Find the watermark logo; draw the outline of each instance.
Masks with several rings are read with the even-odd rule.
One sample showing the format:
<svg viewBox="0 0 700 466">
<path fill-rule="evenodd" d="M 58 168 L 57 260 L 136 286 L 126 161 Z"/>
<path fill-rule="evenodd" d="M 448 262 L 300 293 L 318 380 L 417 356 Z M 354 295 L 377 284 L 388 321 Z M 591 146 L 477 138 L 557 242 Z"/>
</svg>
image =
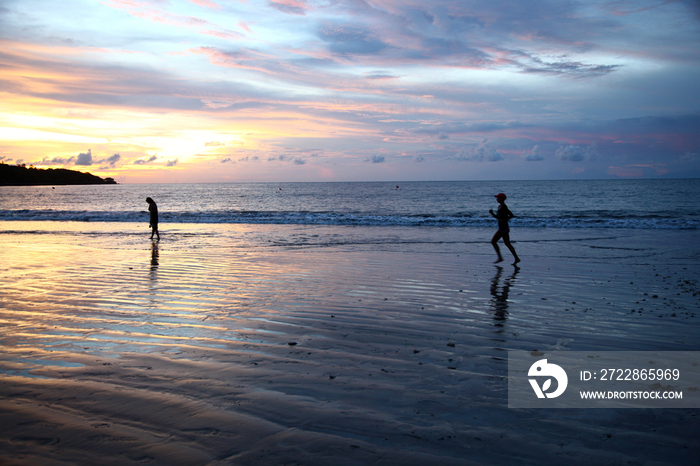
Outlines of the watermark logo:
<svg viewBox="0 0 700 466">
<path fill-rule="evenodd" d="M 568 408 L 700 408 L 700 351 L 524 351 L 510 350 L 508 354 L 508 408 L 537 408 L 541 409 Z"/>
<path fill-rule="evenodd" d="M 538 398 L 555 398 L 563 394 L 567 387 L 568 383 L 568 378 L 566 373 L 559 365 L 548 363 L 546 359 L 541 359 L 534 363 L 530 368 L 528 372 L 528 377 L 538 377 L 542 378 L 547 377 L 541 387 L 536 379 L 528 379 Z M 552 377 L 557 381 L 556 389 L 552 392 L 548 392 L 552 387 Z"/>
</svg>

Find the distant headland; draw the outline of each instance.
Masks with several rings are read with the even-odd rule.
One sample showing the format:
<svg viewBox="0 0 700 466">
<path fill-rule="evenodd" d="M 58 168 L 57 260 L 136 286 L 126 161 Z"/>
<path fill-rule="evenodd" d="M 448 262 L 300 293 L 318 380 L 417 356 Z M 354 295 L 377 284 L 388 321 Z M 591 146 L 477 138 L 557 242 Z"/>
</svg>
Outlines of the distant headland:
<svg viewBox="0 0 700 466">
<path fill-rule="evenodd" d="M 0 186 L 29 186 L 52 185 L 82 185 L 105 184 L 117 184 L 113 178 L 103 178 L 87 173 L 65 169 L 40 169 L 32 166 L 28 167 L 21 165 L 12 165 L 0 163 Z"/>
</svg>

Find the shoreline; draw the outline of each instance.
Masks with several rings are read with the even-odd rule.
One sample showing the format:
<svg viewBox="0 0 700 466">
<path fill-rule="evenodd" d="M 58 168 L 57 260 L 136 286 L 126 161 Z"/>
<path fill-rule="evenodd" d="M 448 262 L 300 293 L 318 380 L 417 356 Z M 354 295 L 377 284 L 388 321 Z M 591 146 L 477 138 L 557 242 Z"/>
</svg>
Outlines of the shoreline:
<svg viewBox="0 0 700 466">
<path fill-rule="evenodd" d="M 400 252 L 481 257 L 486 255 L 485 263 L 493 263 L 496 257 L 490 242 L 495 231 L 493 227 L 377 226 L 220 223 L 171 223 L 160 221 L 160 228 L 163 239 L 160 245 L 171 251 L 211 250 L 228 252 L 230 248 L 247 251 L 280 250 L 284 252 L 300 249 L 351 252 Z M 698 231 L 691 229 L 582 228 L 533 228 L 515 227 L 512 232 L 511 242 L 523 250 L 523 258 L 533 257 L 539 260 L 569 260 L 573 263 L 592 263 L 608 264 L 613 267 L 625 264 L 636 265 L 668 264 L 695 267 L 700 260 L 700 248 L 693 247 Z M 108 222 L 36 220 L 32 221 L 0 220 L 0 241 L 10 247 L 33 247 L 40 244 L 45 237 L 52 243 L 63 239 L 92 248 L 122 251 L 126 254 L 151 249 L 148 213 L 144 211 L 138 222 Z M 510 254 L 500 242 L 506 264 L 511 260 Z"/>
</svg>

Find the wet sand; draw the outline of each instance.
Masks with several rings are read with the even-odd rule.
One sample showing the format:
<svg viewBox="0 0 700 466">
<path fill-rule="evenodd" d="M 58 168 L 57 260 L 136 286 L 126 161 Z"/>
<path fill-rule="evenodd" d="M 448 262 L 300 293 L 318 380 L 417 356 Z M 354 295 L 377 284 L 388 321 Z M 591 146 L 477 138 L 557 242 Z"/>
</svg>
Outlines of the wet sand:
<svg viewBox="0 0 700 466">
<path fill-rule="evenodd" d="M 700 350 L 698 266 L 658 262 L 631 264 L 578 261 L 524 253 L 520 268 L 494 266 L 492 252 L 455 254 L 453 245 L 438 245 L 426 252 L 333 247 L 317 248 L 232 248 L 220 241 L 204 247 L 179 247 L 165 237 L 160 243 L 110 244 L 102 237 L 1 234 L 3 284 L 0 293 L 0 462 L 4 465 L 67 464 L 241 465 L 606 464 L 696 464 L 700 448 L 697 409 L 639 409 L 523 410 L 507 408 L 507 350 Z"/>
</svg>

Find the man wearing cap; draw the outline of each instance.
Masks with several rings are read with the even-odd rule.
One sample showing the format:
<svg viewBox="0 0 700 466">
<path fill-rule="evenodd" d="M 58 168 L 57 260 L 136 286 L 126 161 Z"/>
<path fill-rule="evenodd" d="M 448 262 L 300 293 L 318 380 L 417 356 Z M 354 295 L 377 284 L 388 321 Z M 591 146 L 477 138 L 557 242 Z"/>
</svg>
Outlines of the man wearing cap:
<svg viewBox="0 0 700 466">
<path fill-rule="evenodd" d="M 508 221 L 514 216 L 505 203 L 507 197 L 504 193 L 500 193 L 495 196 L 499 204 L 497 212 L 495 214 L 490 208 L 489 213 L 498 220 L 498 230 L 493 237 L 491 242 L 498 256 L 496 263 L 502 262 L 504 260 L 502 256 L 498 245 L 498 241 L 503 238 L 504 243 L 513 255 L 514 259 L 513 265 L 517 264 L 520 260 L 515 250 L 510 241 L 509 234 L 509 226 Z"/>
</svg>

